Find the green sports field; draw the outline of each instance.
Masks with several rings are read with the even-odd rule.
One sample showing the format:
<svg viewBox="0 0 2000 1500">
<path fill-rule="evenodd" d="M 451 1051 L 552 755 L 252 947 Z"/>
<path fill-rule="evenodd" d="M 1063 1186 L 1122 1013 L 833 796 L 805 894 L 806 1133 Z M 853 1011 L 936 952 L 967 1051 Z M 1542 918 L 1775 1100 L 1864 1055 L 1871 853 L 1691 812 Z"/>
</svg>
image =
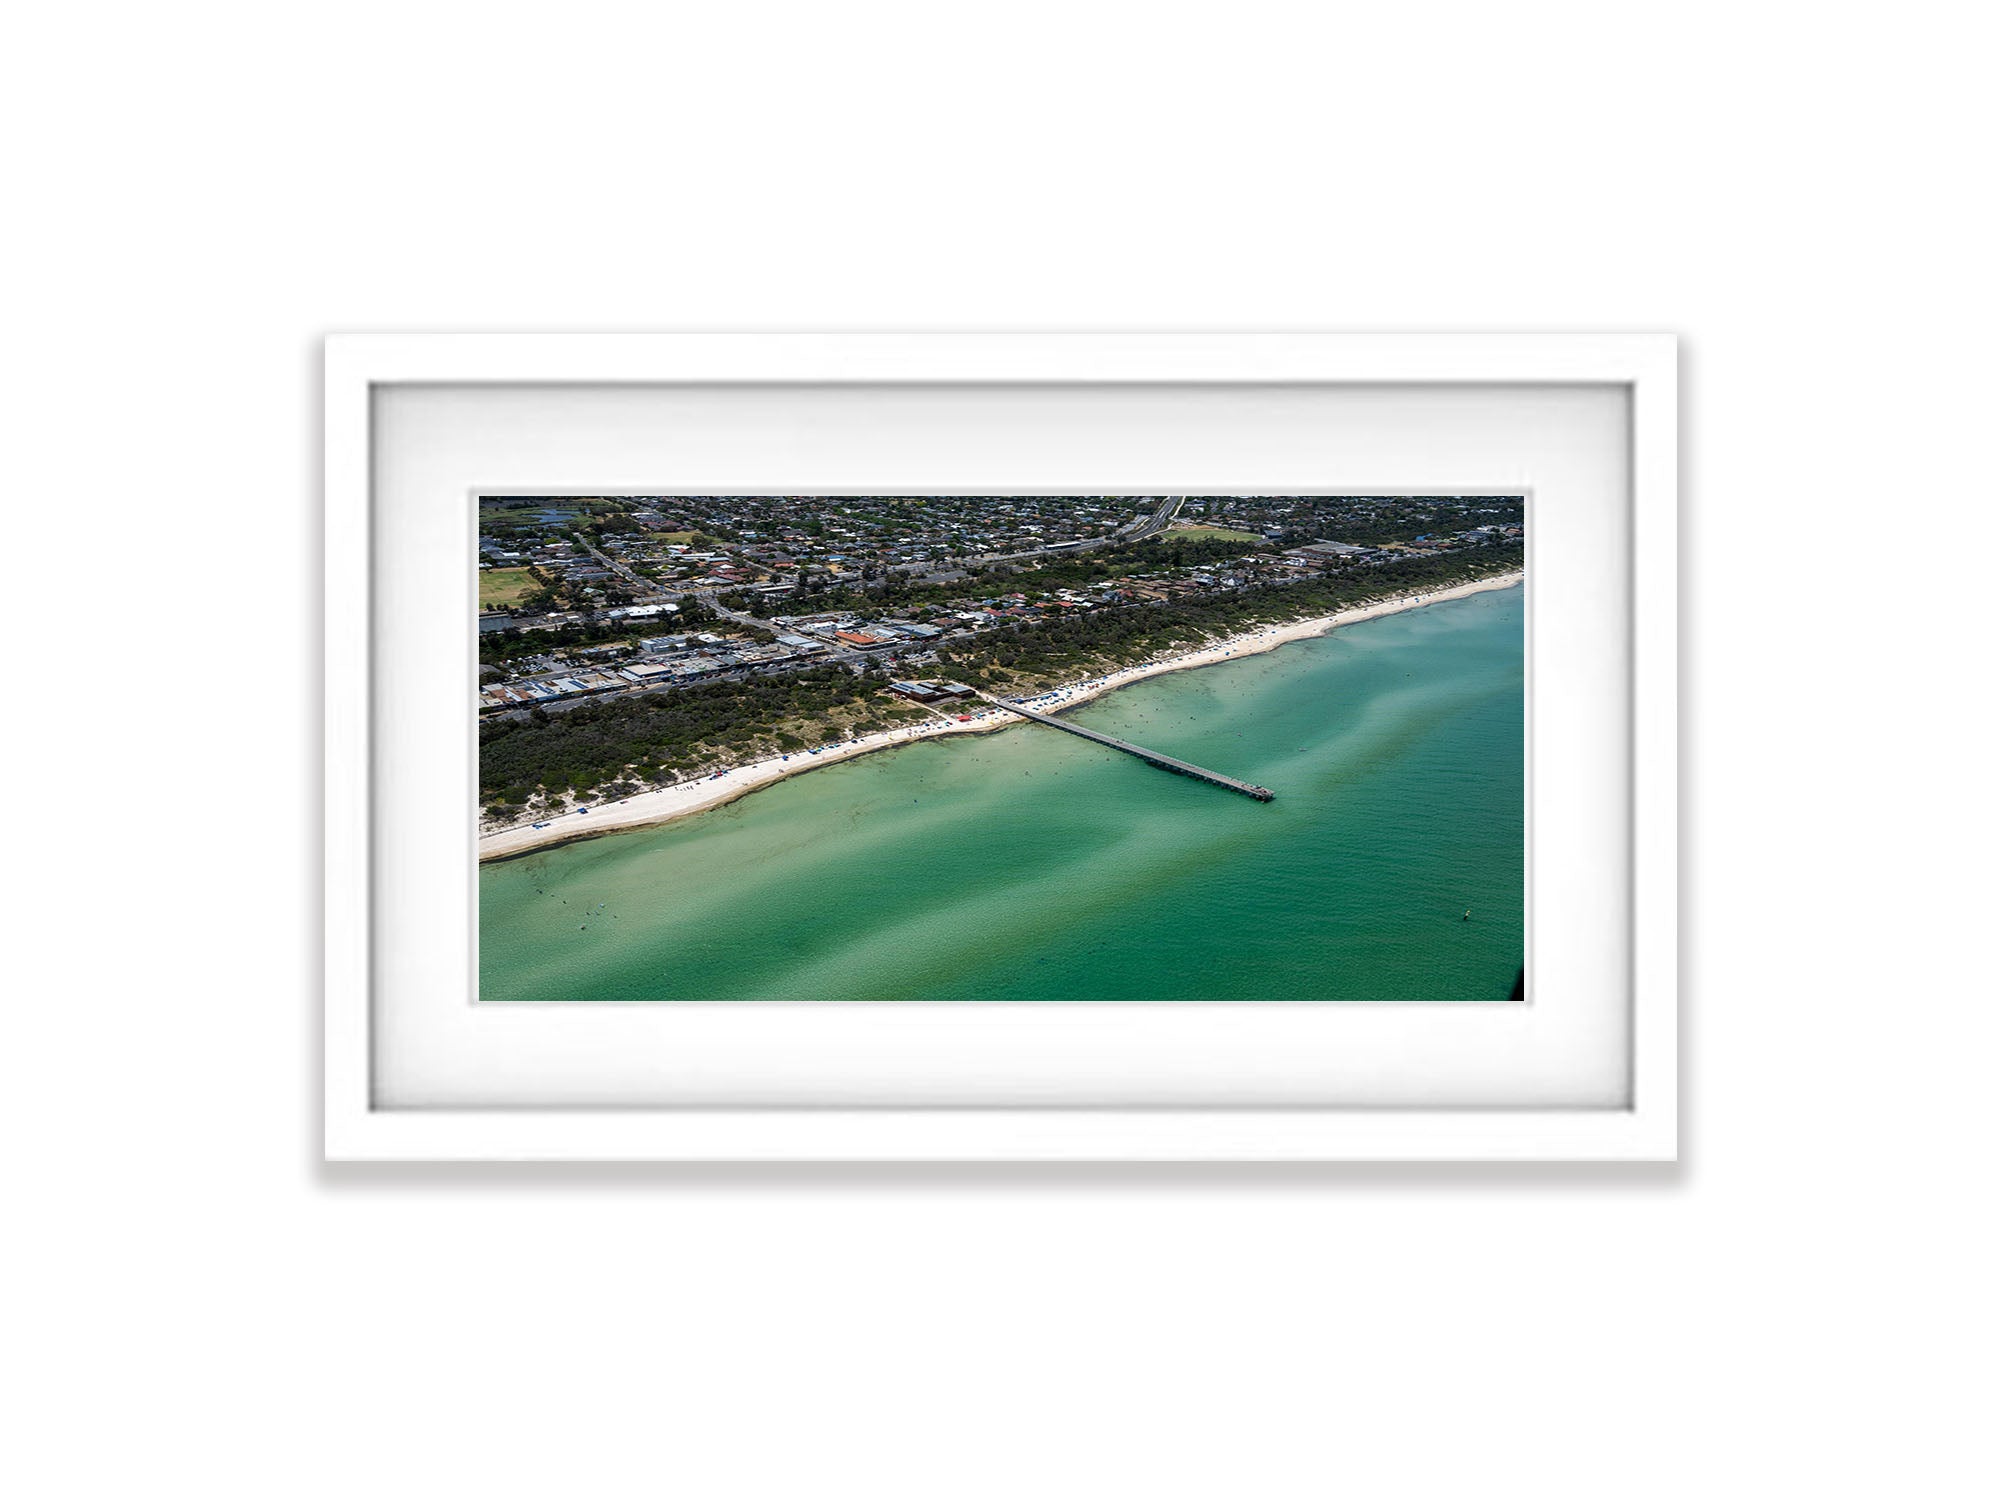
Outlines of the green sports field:
<svg viewBox="0 0 2000 1500">
<path fill-rule="evenodd" d="M 481 609 L 491 609 L 514 604 L 537 586 L 529 571 L 524 568 L 484 570 L 479 575 L 479 604 Z"/>
</svg>

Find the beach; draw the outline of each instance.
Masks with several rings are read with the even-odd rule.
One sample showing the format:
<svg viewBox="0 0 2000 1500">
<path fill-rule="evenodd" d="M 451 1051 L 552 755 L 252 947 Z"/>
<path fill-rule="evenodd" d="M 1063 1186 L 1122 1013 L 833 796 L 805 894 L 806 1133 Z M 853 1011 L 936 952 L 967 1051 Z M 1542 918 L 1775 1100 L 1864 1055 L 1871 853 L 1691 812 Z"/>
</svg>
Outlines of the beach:
<svg viewBox="0 0 2000 1500">
<path fill-rule="evenodd" d="M 544 826 L 523 825 L 482 835 L 477 843 L 481 863 L 612 832 L 655 826 L 731 802 L 799 773 L 922 740 L 955 735 L 988 733 L 1027 722 L 1013 713 L 987 705 L 962 721 L 954 714 L 832 745 L 817 752 L 804 751 L 751 763 L 702 780 L 645 792 L 548 819 Z M 1088 677 L 1020 701 L 1044 712 L 1056 712 L 1144 679 L 1263 652 L 1360 621 L 1491 590 L 1519 586 L 1524 575 L 1519 571 L 1452 587 L 1398 597 L 1330 615 L 1250 631 L 1195 650 Z"/>
</svg>

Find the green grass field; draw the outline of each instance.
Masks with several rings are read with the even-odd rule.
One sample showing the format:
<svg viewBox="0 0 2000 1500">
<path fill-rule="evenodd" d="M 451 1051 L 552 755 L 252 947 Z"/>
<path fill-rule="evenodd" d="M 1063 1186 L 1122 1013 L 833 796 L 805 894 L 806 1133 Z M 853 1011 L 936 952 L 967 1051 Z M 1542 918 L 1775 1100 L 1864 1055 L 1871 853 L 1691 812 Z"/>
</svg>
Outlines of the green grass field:
<svg viewBox="0 0 2000 1500">
<path fill-rule="evenodd" d="M 490 609 L 515 604 L 526 594 L 538 586 L 526 568 L 483 570 L 479 575 L 479 604 L 481 609 Z"/>
<path fill-rule="evenodd" d="M 1216 539 L 1234 541 L 1263 541 L 1261 534 L 1204 525 L 1174 526 L 1166 535 L 1189 538 L 1196 540 Z"/>
</svg>

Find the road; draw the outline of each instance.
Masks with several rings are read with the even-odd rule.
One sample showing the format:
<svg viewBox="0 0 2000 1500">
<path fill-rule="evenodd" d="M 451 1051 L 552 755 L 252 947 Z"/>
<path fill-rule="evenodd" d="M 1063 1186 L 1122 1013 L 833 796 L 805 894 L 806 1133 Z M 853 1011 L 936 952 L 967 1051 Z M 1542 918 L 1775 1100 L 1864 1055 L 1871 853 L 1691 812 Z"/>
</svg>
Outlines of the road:
<svg viewBox="0 0 2000 1500">
<path fill-rule="evenodd" d="M 1166 528 L 1176 516 L 1186 497 L 1182 496 L 1163 497 L 1161 504 L 1151 517 L 1145 519 L 1124 536 L 1125 540 L 1139 540 L 1156 534 Z"/>
<path fill-rule="evenodd" d="M 980 564 L 1022 560 L 1046 556 L 1055 553 L 1077 553 L 1105 546 L 1123 544 L 1148 538 L 1165 529 L 1175 517 L 1185 500 L 1185 496 L 1163 496 L 1154 511 L 1123 526 L 1107 536 L 1074 543 L 1058 544 L 1010 554 L 987 554 L 966 559 L 969 564 Z"/>
<path fill-rule="evenodd" d="M 627 565 L 614 559 L 594 546 L 579 532 L 571 537 L 587 552 L 607 569 L 631 585 L 635 592 L 635 598 L 660 592 L 659 585 L 641 576 Z"/>
<path fill-rule="evenodd" d="M 696 594 L 719 618 L 750 628 L 759 633 L 775 633 L 782 628 L 748 613 L 732 610 L 720 604 L 717 591 L 711 590 Z M 827 650 L 811 659 L 815 664 L 838 660 L 856 671 L 879 660 L 879 656 L 845 647 L 836 641 L 826 640 Z"/>
</svg>

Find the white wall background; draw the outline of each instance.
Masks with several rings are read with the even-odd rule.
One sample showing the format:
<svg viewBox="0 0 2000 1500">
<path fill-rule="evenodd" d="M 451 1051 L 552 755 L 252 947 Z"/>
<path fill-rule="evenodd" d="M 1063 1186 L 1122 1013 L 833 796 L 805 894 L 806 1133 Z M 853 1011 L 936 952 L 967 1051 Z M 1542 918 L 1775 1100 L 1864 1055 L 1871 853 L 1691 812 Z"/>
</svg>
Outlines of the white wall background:
<svg viewBox="0 0 2000 1500">
<path fill-rule="evenodd" d="M 5 321 L 9 594 L 9 708 L 11 997 L 5 1030 L 7 1490 L 39 1496 L 1514 1496 L 1991 1494 L 1993 1055 L 1990 550 L 1994 547 L 1992 97 L 1972 6 L 1236 5 L 258 6 L 36 7 L 12 25 L 0 95 L 11 151 Z M 1679 1171 L 894 1172 L 322 1171 L 314 1165 L 315 340 L 324 330 L 750 327 L 1670 328 L 1688 339 L 1687 1162 Z"/>
</svg>

